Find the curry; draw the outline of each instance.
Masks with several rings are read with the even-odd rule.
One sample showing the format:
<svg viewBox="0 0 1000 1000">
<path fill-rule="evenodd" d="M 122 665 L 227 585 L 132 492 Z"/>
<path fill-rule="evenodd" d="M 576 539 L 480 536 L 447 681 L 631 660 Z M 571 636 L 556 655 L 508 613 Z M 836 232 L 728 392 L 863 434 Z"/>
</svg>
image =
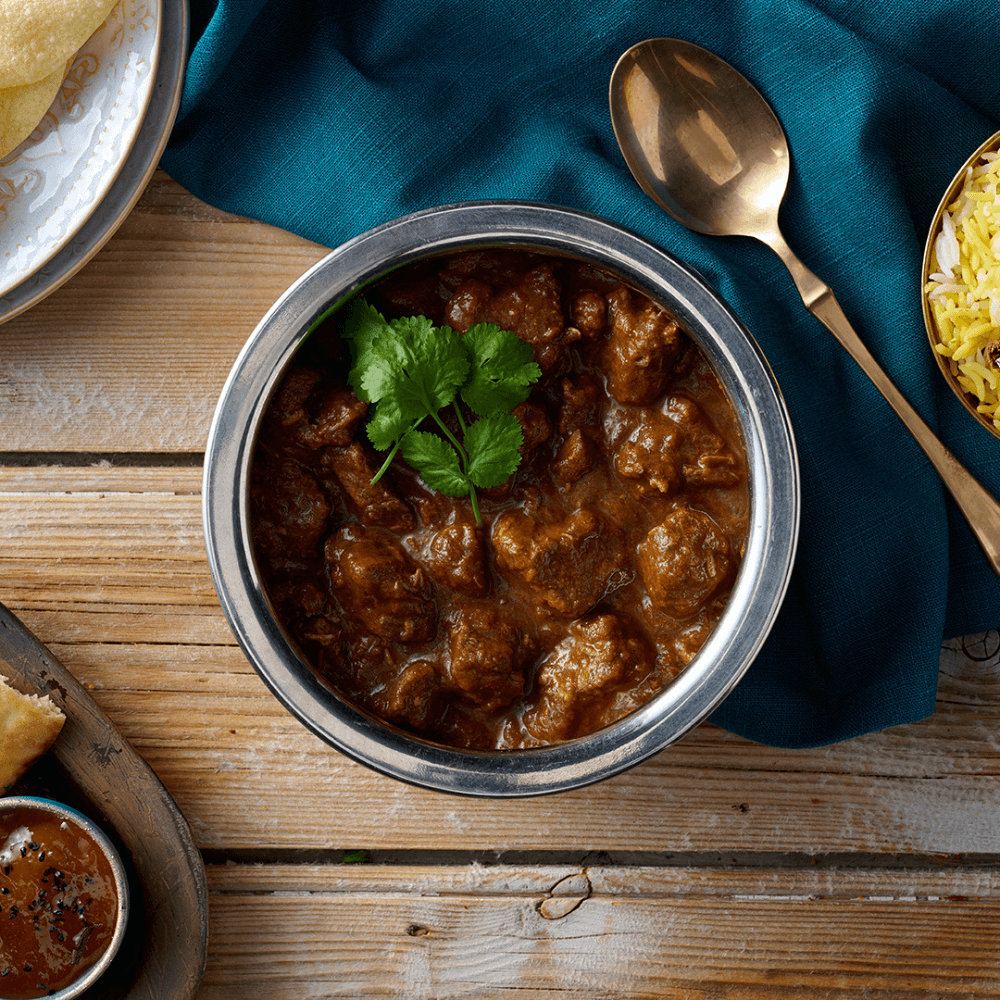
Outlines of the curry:
<svg viewBox="0 0 1000 1000">
<path fill-rule="evenodd" d="M 517 749 L 564 741 L 605 727 L 648 701 L 690 662 L 720 619 L 739 568 L 750 515 L 746 463 L 735 414 L 708 362 L 671 315 L 615 278 L 582 263 L 528 251 L 488 251 L 460 254 L 402 268 L 364 293 L 387 317 L 421 315 L 465 333 L 475 323 L 494 322 L 531 345 L 542 375 L 514 411 L 524 432 L 520 464 L 507 483 L 479 492 L 480 519 L 474 517 L 468 500 L 434 492 L 398 456 L 374 484 L 384 457 L 372 449 L 365 430 L 368 408 L 345 382 L 350 365 L 338 312 L 311 334 L 286 371 L 263 419 L 254 454 L 250 502 L 254 550 L 262 582 L 278 618 L 315 671 L 339 695 L 381 720 L 437 743 L 468 749 Z"/>
</svg>

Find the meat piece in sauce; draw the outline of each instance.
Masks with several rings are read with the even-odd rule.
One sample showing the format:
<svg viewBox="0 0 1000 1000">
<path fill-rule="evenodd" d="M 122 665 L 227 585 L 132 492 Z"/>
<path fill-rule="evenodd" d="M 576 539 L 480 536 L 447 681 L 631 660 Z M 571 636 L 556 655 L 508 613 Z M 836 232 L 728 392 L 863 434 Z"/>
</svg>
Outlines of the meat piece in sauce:
<svg viewBox="0 0 1000 1000">
<path fill-rule="evenodd" d="M 582 337 L 587 340 L 594 340 L 602 333 L 606 322 L 607 307 L 604 298 L 596 291 L 589 290 L 582 292 L 573 299 L 570 309 L 570 319 L 574 327 L 580 331 Z"/>
<path fill-rule="evenodd" d="M 670 395 L 663 408 L 663 413 L 678 427 L 683 436 L 682 474 L 687 485 L 697 487 L 715 486 L 733 487 L 741 480 L 736 459 L 721 436 L 712 429 L 697 403 L 686 396 Z"/>
<path fill-rule="evenodd" d="M 489 601 L 466 602 L 457 608 L 449 623 L 450 645 L 450 678 L 453 685 L 470 701 L 489 711 L 509 706 L 525 692 L 524 666 L 532 655 L 533 645 L 513 624 L 505 620 L 499 608 Z"/>
<path fill-rule="evenodd" d="M 494 523 L 492 539 L 497 566 L 512 585 L 529 593 L 541 609 L 559 616 L 578 617 L 595 605 L 611 588 L 624 582 L 624 549 L 622 531 L 597 509 L 577 509 L 563 520 L 544 522 L 516 510 L 509 510 L 500 515 Z"/>
<path fill-rule="evenodd" d="M 308 442 L 312 434 L 306 403 L 313 390 L 323 376 L 319 371 L 306 367 L 295 367 L 287 374 L 280 384 L 267 410 L 265 431 L 274 426 L 281 428 L 282 433 L 292 439 L 305 437 Z M 307 443 L 307 447 L 315 447 L 312 443 Z"/>
<path fill-rule="evenodd" d="M 441 679 L 434 662 L 424 659 L 417 659 L 407 664 L 387 687 L 381 699 L 385 717 L 391 721 L 419 731 L 425 729 L 438 711 L 441 698 Z"/>
<path fill-rule="evenodd" d="M 347 447 L 354 441 L 359 427 L 368 413 L 368 404 L 358 399 L 354 392 L 345 384 L 331 387 L 321 403 L 314 426 L 316 438 L 323 444 L 338 447 Z"/>
<path fill-rule="evenodd" d="M 651 530 L 637 548 L 636 565 L 654 607 L 676 618 L 687 618 L 698 612 L 715 593 L 730 580 L 732 565 L 728 540 L 708 515 L 695 509 L 682 507 L 675 510 L 658 526 Z"/>
<path fill-rule="evenodd" d="M 600 415 L 602 401 L 607 399 L 601 383 L 589 375 L 580 375 L 574 378 L 564 378 L 561 383 L 562 396 L 558 424 L 559 433 L 567 437 L 577 430 L 581 430 L 588 435 L 596 438 L 601 435 Z"/>
<path fill-rule="evenodd" d="M 385 641 L 421 642 L 433 637 L 436 624 L 436 611 L 429 582 L 423 570 L 388 531 L 354 524 L 340 529 L 327 540 L 325 554 L 329 567 L 332 591 L 348 617 Z"/>
<path fill-rule="evenodd" d="M 641 680 L 651 671 L 655 658 L 652 648 L 617 616 L 609 613 L 596 615 L 573 623 L 568 634 L 540 664 L 536 679 L 539 695 L 535 704 L 523 715 L 523 724 L 532 737 L 544 743 L 571 738 L 581 730 L 589 731 L 594 727 L 586 725 L 589 715 L 600 712 L 603 705 L 624 684 Z"/>
<path fill-rule="evenodd" d="M 575 430 L 568 437 L 564 438 L 555 458 L 551 470 L 554 481 L 561 487 L 569 487 L 585 475 L 596 462 L 598 457 L 598 447 L 593 440 L 585 436 L 581 430 Z"/>
<path fill-rule="evenodd" d="M 291 458 L 275 462 L 260 463 L 255 470 L 253 500 L 257 513 L 255 524 L 255 542 L 271 559 L 280 561 L 287 557 L 306 557 L 315 552 L 326 530 L 330 509 L 326 496 L 315 479 Z"/>
<path fill-rule="evenodd" d="M 672 424 L 664 421 L 653 423 L 644 421 L 639 424 L 615 455 L 615 467 L 619 475 L 634 482 L 635 488 L 641 493 L 651 493 L 655 491 L 668 497 L 681 487 L 681 477 L 677 463 L 680 434 Z"/>
<path fill-rule="evenodd" d="M 629 404 L 648 404 L 654 402 L 666 390 L 673 363 L 682 350 L 684 338 L 675 320 L 647 299 L 634 293 L 625 287 L 621 286 L 608 296 L 610 327 L 604 355 L 604 367 L 609 394 L 619 402 Z"/>
<path fill-rule="evenodd" d="M 395 531 L 408 531 L 414 529 L 415 521 L 412 511 L 389 487 L 382 479 L 375 483 L 371 482 L 379 467 L 372 456 L 358 441 L 345 448 L 328 448 L 323 452 L 322 465 L 333 473 L 357 508 L 362 523 Z"/>
<path fill-rule="evenodd" d="M 478 597 L 485 595 L 488 583 L 484 542 L 481 529 L 471 520 L 456 514 L 452 519 L 431 535 L 418 552 L 418 557 L 436 584 L 469 596 Z"/>
<path fill-rule="evenodd" d="M 694 488 L 735 486 L 740 480 L 740 473 L 736 458 L 721 437 L 709 425 L 697 403 L 685 396 L 673 395 L 668 397 L 660 411 L 651 410 L 644 413 L 632 432 L 615 455 L 615 468 L 621 476 L 632 481 L 640 493 L 658 492 L 668 496 L 685 486 Z"/>
<path fill-rule="evenodd" d="M 544 407 L 528 399 L 514 406 L 513 413 L 521 425 L 524 440 L 521 449 L 522 456 L 529 455 L 542 444 L 550 438 L 553 430 L 553 425 Z"/>
<path fill-rule="evenodd" d="M 470 278 L 457 288 L 445 306 L 444 321 L 463 334 L 476 323 L 493 323 L 516 334 L 534 348 L 536 360 L 543 369 L 551 368 L 559 358 L 566 343 L 581 335 L 575 328 L 568 336 L 562 308 L 562 289 L 553 267 L 548 264 L 542 264 L 527 271 L 515 282 L 498 290 L 480 278 Z"/>
</svg>

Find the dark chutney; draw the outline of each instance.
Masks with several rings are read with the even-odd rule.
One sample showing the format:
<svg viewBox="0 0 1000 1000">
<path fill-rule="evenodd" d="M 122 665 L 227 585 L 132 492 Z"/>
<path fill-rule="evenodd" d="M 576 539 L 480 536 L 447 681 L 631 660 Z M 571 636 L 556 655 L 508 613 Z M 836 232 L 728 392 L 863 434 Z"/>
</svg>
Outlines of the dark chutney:
<svg viewBox="0 0 1000 1000">
<path fill-rule="evenodd" d="M 0 799 L 0 996 L 6 1000 L 31 1000 L 53 994 L 71 985 L 98 961 L 110 945 L 116 928 L 118 896 L 114 874 L 104 851 L 81 826 L 46 811 L 26 807 L 4 810 Z"/>
</svg>

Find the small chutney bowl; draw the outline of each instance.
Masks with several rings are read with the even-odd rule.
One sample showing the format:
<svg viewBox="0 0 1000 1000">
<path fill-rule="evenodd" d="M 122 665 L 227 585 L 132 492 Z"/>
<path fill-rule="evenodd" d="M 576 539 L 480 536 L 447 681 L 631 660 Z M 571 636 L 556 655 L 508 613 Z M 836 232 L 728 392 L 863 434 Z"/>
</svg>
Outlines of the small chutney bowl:
<svg viewBox="0 0 1000 1000">
<path fill-rule="evenodd" d="M 1000 172 L 1000 131 L 985 141 L 971 154 L 953 178 L 936 209 L 925 244 L 921 273 L 922 312 L 930 345 L 945 381 L 978 423 L 995 436 L 1000 438 L 1000 196 L 996 187 Z"/>
<path fill-rule="evenodd" d="M 745 674 L 773 625 L 789 581 L 798 534 L 800 504 L 798 463 L 790 420 L 776 381 L 758 345 L 728 307 L 693 269 L 627 229 L 589 213 L 539 203 L 497 201 L 448 204 L 390 221 L 338 247 L 298 279 L 264 316 L 239 355 L 223 389 L 206 446 L 203 511 L 209 561 L 222 607 L 248 659 L 281 703 L 310 730 L 344 754 L 388 776 L 421 787 L 468 796 L 506 798 L 548 794 L 585 786 L 619 773 L 658 753 L 707 717 Z M 747 457 L 750 515 L 744 554 L 724 613 L 698 654 L 660 693 L 630 714 L 597 732 L 549 745 L 515 750 L 462 750 L 421 739 L 356 708 L 325 683 L 303 658 L 276 617 L 263 587 L 251 540 L 250 507 L 251 468 L 261 420 L 286 369 L 317 322 L 389 273 L 410 264 L 452 254 L 489 249 L 527 250 L 587 264 L 618 279 L 666 309 L 702 350 L 733 407 Z"/>
<path fill-rule="evenodd" d="M 70 806 L 45 798 L 17 795 L 0 798 L 0 945 L 0 1000 L 25 1000 L 36 997 L 65 1000 L 77 997 L 96 983 L 110 966 L 125 936 L 129 912 L 129 891 L 124 865 L 109 838 L 92 820 Z"/>
</svg>

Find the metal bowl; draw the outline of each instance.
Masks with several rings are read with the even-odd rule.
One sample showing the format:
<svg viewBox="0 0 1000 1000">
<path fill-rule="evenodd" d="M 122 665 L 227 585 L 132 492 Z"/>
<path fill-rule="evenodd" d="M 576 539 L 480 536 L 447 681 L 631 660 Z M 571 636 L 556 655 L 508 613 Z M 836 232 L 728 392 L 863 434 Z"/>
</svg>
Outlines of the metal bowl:
<svg viewBox="0 0 1000 1000">
<path fill-rule="evenodd" d="M 991 417 L 977 410 L 979 399 L 968 392 L 957 379 L 949 357 L 936 350 L 941 340 L 935 320 L 932 314 L 927 289 L 934 258 L 935 243 L 942 229 L 942 219 L 948 206 L 957 198 L 965 183 L 970 168 L 980 162 L 983 154 L 1000 149 L 1000 131 L 981 144 L 968 158 L 955 175 L 941 199 L 934 214 L 925 244 L 921 272 L 921 290 L 922 308 L 926 332 L 930 342 L 931 348 L 940 370 L 947 383 L 966 409 L 978 423 L 996 437 L 1000 437 L 1000 429 Z"/>
<path fill-rule="evenodd" d="M 337 248 L 294 283 L 265 315 L 238 357 L 222 391 L 209 436 L 204 477 L 203 510 L 211 570 L 224 611 L 246 655 L 280 702 L 313 732 L 346 755 L 385 774 L 422 787 L 481 797 L 532 796 L 580 787 L 614 775 L 658 753 L 701 721 L 727 696 L 751 664 L 773 624 L 789 580 L 799 526 L 799 476 L 792 428 L 777 384 L 756 343 L 727 306 L 691 268 L 620 226 L 587 213 L 552 206 L 520 202 L 471 202 L 433 208 L 383 224 Z M 663 692 L 618 723 L 584 737 L 540 748 L 511 751 L 462 751 L 422 740 L 360 712 L 330 690 L 295 651 L 263 592 L 249 539 L 249 475 L 258 427 L 276 384 L 312 324 L 360 290 L 399 266 L 432 256 L 483 247 L 531 249 L 582 260 L 606 270 L 668 309 L 705 352 L 736 412 L 747 453 L 751 512 L 745 555 L 726 610 L 701 651 Z"/>
<path fill-rule="evenodd" d="M 95 963 L 69 985 L 58 991 L 46 995 L 52 1000 L 70 1000 L 80 995 L 96 983 L 109 967 L 123 942 L 128 922 L 130 901 L 128 881 L 123 864 L 113 844 L 100 828 L 85 815 L 64 804 L 50 799 L 23 795 L 0 797 L 0 816 L 13 813 L 23 809 L 36 811 L 76 826 L 93 842 L 108 862 L 115 885 L 117 900 L 114 931 L 106 949 Z M 0 1000 L 6 995 L 0 981 Z"/>
</svg>

